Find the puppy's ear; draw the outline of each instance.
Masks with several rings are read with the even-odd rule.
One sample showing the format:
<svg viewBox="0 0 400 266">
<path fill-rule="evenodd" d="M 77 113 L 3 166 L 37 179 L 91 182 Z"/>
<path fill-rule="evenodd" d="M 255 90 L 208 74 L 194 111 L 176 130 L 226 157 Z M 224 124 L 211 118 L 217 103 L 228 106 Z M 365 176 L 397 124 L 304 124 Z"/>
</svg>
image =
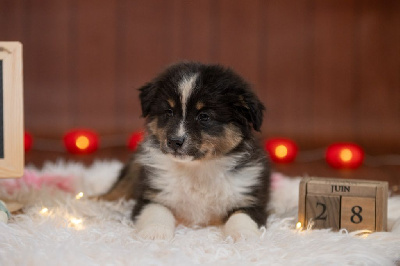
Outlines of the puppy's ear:
<svg viewBox="0 0 400 266">
<path fill-rule="evenodd" d="M 151 108 L 152 105 L 154 101 L 156 93 L 156 88 L 153 83 L 148 83 L 139 89 L 140 92 L 139 96 L 141 103 L 142 115 L 143 117 L 147 117 L 149 115 Z"/>
<path fill-rule="evenodd" d="M 240 111 L 245 118 L 247 119 L 248 123 L 251 123 L 253 127 L 256 131 L 260 131 L 261 126 L 263 121 L 263 112 L 265 109 L 264 105 L 259 100 L 256 95 L 251 92 L 246 92 L 246 93 L 239 96 L 239 105 Z"/>
</svg>

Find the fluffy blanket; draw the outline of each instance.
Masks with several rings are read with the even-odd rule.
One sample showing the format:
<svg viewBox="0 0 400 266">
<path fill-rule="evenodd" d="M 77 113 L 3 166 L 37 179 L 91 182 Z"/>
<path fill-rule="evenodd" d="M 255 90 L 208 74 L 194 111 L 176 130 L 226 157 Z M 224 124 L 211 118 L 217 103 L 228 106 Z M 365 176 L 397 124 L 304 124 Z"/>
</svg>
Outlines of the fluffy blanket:
<svg viewBox="0 0 400 266">
<path fill-rule="evenodd" d="M 86 196 L 98 194 L 107 190 L 112 183 L 122 165 L 119 161 L 98 161 L 88 168 L 79 163 L 48 163 L 41 169 L 27 167 L 24 177 L 19 180 L 0 180 L 0 200 L 17 200 L 25 204 L 21 214 L 14 214 L 7 224 L 0 222 L 0 265 L 158 265 L 191 265 L 196 264 L 219 265 L 393 265 L 400 262 L 400 197 L 390 197 L 388 214 L 389 222 L 389 232 L 381 232 L 368 235 L 349 233 L 345 230 L 334 232 L 327 230 L 297 230 L 295 226 L 297 221 L 298 186 L 300 178 L 288 178 L 276 173 L 273 176 L 271 214 L 260 238 L 256 240 L 240 240 L 236 242 L 229 238 L 224 238 L 219 227 L 193 228 L 178 226 L 173 241 L 153 241 L 140 239 L 136 234 L 135 228 L 130 219 L 130 212 L 135 201 L 99 202 L 89 200 Z"/>
</svg>

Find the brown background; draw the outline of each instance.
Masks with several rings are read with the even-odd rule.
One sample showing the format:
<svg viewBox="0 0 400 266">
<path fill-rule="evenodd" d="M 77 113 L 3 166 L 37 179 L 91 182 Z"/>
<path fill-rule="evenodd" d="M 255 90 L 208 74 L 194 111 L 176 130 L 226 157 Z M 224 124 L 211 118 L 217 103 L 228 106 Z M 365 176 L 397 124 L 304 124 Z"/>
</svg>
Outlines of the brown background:
<svg viewBox="0 0 400 266">
<path fill-rule="evenodd" d="M 143 126 L 143 120 L 139 118 L 138 88 L 169 64 L 182 60 L 196 60 L 207 63 L 218 63 L 232 67 L 250 82 L 267 107 L 267 113 L 262 130 L 262 137 L 281 136 L 289 137 L 297 141 L 302 150 L 324 147 L 335 141 L 354 141 L 362 145 L 369 154 L 400 153 L 400 0 L 283 0 L 277 1 L 245 0 L 78 0 L 0 0 L 0 40 L 21 41 L 24 46 L 25 111 L 26 127 L 35 137 L 59 139 L 66 130 L 75 127 L 87 127 L 97 130 L 102 137 L 120 133 L 124 137 Z"/>
</svg>

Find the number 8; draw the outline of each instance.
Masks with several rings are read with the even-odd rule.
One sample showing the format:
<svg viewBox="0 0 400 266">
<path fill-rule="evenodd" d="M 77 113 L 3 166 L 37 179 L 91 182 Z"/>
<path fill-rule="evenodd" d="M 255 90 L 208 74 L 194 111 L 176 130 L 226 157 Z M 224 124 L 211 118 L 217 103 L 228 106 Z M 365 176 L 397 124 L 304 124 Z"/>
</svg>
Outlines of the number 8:
<svg viewBox="0 0 400 266">
<path fill-rule="evenodd" d="M 361 223 L 363 219 L 361 215 L 360 215 L 362 211 L 362 207 L 360 206 L 353 206 L 351 210 L 353 214 L 351 217 L 351 222 L 355 224 L 357 224 Z M 358 221 L 353 220 L 355 219 L 353 218 L 358 217 Z M 358 208 L 358 210 L 356 213 L 356 208 Z"/>
</svg>

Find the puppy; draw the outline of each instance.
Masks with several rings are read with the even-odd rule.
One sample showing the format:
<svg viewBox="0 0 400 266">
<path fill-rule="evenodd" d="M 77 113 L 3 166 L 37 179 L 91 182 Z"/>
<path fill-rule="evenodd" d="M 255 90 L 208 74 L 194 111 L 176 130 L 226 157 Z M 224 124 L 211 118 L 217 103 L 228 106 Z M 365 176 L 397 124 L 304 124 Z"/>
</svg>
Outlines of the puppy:
<svg viewBox="0 0 400 266">
<path fill-rule="evenodd" d="M 122 196 L 137 199 L 131 217 L 136 223 L 136 227 L 140 236 L 149 239 L 173 239 L 175 224 L 180 223 L 190 226 L 202 226 L 222 224 L 224 233 L 236 239 L 242 237 L 249 238 L 259 235 L 259 227 L 265 225 L 267 217 L 266 208 L 269 197 L 269 165 L 264 153 L 253 136 L 253 129 L 259 132 L 262 122 L 264 107 L 245 81 L 232 71 L 217 65 L 206 65 L 198 63 L 179 63 L 168 68 L 151 82 L 140 88 L 140 95 L 142 114 L 146 119 L 147 135 L 130 162 L 123 168 L 117 181 L 103 199 L 114 200 Z"/>
</svg>

